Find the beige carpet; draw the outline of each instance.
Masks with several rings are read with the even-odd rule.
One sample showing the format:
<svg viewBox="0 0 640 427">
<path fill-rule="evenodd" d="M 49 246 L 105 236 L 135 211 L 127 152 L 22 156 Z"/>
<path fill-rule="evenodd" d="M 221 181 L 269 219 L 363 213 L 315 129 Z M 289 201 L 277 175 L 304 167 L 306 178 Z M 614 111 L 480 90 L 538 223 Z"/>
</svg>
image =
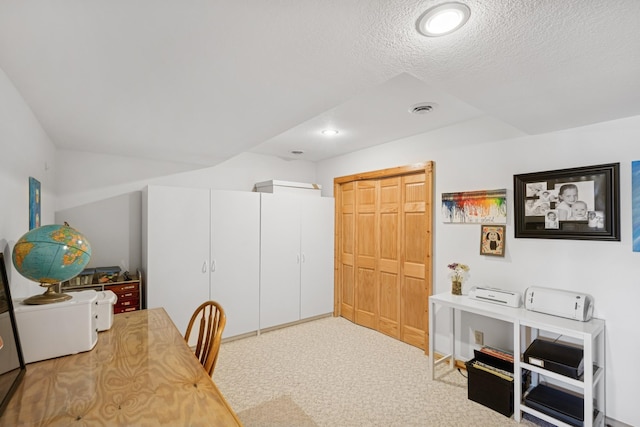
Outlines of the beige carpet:
<svg viewBox="0 0 640 427">
<path fill-rule="evenodd" d="M 287 427 L 291 426 L 302 427 L 317 427 L 317 424 L 288 396 L 281 397 L 267 401 L 251 408 L 245 410 L 237 414 L 245 427 Z"/>
<path fill-rule="evenodd" d="M 257 426 L 262 427 L 275 426 L 284 427 L 311 426 L 326 427 L 395 426 L 399 427 L 446 426 L 535 426 L 531 421 L 523 420 L 521 424 L 477 403 L 467 399 L 466 377 L 444 365 L 437 368 L 435 382 L 430 379 L 429 359 L 422 350 L 341 318 L 326 317 L 321 319 L 264 333 L 260 335 L 223 343 L 213 378 L 223 394 L 247 427 Z"/>
</svg>

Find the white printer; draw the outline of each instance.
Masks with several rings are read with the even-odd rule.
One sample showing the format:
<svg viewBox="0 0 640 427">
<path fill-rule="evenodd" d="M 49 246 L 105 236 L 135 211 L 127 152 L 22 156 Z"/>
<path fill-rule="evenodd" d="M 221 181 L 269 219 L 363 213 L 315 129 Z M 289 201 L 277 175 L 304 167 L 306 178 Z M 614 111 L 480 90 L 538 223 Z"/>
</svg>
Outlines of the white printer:
<svg viewBox="0 0 640 427">
<path fill-rule="evenodd" d="M 593 297 L 587 294 L 571 291 L 541 287 L 530 287 L 526 289 L 525 298 L 525 309 L 533 311 L 558 316 L 581 321 L 586 321 L 590 320 L 593 314 Z"/>
</svg>

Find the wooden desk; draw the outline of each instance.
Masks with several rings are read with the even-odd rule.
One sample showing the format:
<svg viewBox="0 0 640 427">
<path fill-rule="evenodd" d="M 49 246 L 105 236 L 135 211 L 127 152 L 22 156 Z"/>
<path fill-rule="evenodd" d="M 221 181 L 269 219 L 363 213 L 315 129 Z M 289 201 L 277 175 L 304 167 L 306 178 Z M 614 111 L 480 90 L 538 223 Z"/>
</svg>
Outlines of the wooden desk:
<svg viewBox="0 0 640 427">
<path fill-rule="evenodd" d="M 0 419 L 0 426 L 162 426 L 242 426 L 238 418 L 185 342 L 182 336 L 162 308 L 119 314 L 115 316 L 112 329 L 100 333 L 96 347 L 91 351 L 29 364 L 25 377 Z"/>
</svg>

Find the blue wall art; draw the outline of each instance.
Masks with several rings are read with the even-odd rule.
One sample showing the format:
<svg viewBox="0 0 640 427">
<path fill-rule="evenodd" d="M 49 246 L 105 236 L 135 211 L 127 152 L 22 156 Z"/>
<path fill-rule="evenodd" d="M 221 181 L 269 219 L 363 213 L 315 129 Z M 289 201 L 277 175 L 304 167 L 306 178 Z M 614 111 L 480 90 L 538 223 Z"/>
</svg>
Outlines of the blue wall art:
<svg viewBox="0 0 640 427">
<path fill-rule="evenodd" d="M 29 177 L 29 230 L 36 228 L 40 226 L 41 194 L 41 186 L 39 181 L 32 177 Z"/>
<path fill-rule="evenodd" d="M 632 161 L 632 210 L 633 232 L 633 252 L 640 252 L 640 161 Z"/>
</svg>

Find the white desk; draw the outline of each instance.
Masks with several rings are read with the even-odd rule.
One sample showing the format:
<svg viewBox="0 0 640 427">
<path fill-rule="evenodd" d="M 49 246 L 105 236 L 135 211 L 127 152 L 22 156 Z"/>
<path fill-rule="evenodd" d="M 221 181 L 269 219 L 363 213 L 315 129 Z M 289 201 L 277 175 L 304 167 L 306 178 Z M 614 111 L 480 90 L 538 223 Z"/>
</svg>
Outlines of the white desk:
<svg viewBox="0 0 640 427">
<path fill-rule="evenodd" d="M 431 367 L 431 378 L 434 379 L 435 367 L 444 362 L 451 361 L 452 370 L 455 365 L 456 355 L 455 336 L 456 332 L 455 311 L 471 313 L 507 322 L 513 324 L 514 362 L 514 419 L 519 422 L 521 418 L 521 412 L 527 412 L 537 417 L 560 426 L 570 426 L 556 419 L 526 406 L 522 401 L 522 384 L 521 369 L 527 369 L 537 375 L 541 375 L 567 384 L 582 391 L 584 399 L 585 427 L 591 427 L 595 425 L 604 425 L 605 413 L 604 366 L 605 322 L 601 319 L 592 319 L 587 323 L 534 312 L 522 308 L 513 308 L 471 299 L 466 296 L 453 295 L 447 292 L 429 297 L 429 351 Z M 540 330 L 577 339 L 582 342 L 584 353 L 584 378 L 579 381 L 521 362 L 521 354 L 529 343 L 521 341 L 524 328 L 532 332 L 531 340 L 535 338 Z M 450 341 L 449 353 L 437 359 L 435 353 L 436 309 L 437 305 L 449 309 Z M 598 416 L 594 418 L 586 415 L 594 412 L 594 396 L 599 398 Z M 586 369 L 594 365 L 595 361 L 597 369 Z"/>
</svg>

